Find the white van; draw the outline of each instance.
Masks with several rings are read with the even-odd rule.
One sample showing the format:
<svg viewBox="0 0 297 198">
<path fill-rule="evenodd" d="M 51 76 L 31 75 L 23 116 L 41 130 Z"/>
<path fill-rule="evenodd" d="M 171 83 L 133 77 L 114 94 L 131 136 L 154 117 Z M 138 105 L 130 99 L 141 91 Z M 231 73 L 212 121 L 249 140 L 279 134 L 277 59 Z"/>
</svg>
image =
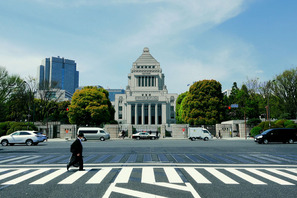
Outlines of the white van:
<svg viewBox="0 0 297 198">
<path fill-rule="evenodd" d="M 85 133 L 84 134 L 84 136 L 86 140 L 89 139 L 94 139 L 104 141 L 107 139 L 110 139 L 110 134 L 104 131 L 104 129 L 96 127 L 80 127 L 77 132 L 78 135 L 80 131 L 81 132 Z"/>
<path fill-rule="evenodd" d="M 193 141 L 197 139 L 204 139 L 202 140 L 206 141 L 212 138 L 212 135 L 211 134 L 207 129 L 199 127 L 190 127 L 188 130 L 188 138 L 192 140 Z"/>
</svg>

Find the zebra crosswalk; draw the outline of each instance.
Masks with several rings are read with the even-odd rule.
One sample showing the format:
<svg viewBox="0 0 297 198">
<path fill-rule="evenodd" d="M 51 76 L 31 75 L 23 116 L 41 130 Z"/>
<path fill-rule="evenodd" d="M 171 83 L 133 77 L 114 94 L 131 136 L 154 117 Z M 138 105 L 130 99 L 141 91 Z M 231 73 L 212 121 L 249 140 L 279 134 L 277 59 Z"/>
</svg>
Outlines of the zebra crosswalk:
<svg viewBox="0 0 297 198">
<path fill-rule="evenodd" d="M 84 171 L 76 171 L 76 169 L 71 169 L 68 172 L 65 167 L 49 167 L 33 168 L 0 168 L 0 185 L 16 185 L 21 183 L 31 185 L 42 185 L 50 183 L 58 185 L 65 185 L 74 184 L 83 178 L 84 184 L 90 185 L 91 184 L 113 183 L 122 184 L 134 183 L 134 182 L 146 184 L 162 184 L 166 183 L 171 184 L 183 184 L 187 183 L 204 184 L 212 184 L 217 182 L 228 185 L 235 185 L 244 183 L 248 183 L 254 185 L 268 185 L 272 183 L 280 185 L 293 186 L 297 185 L 297 168 L 276 167 L 272 168 L 236 167 L 181 167 L 173 167 L 149 166 L 145 167 L 131 166 L 125 167 L 89 167 Z"/>
<path fill-rule="evenodd" d="M 164 163 L 200 163 L 204 164 L 208 163 L 223 164 L 286 164 L 297 164 L 297 155 L 291 154 L 286 155 L 270 154 L 255 153 L 251 154 L 242 154 L 238 153 L 234 154 L 229 153 L 223 154 L 186 154 L 170 154 L 158 153 L 156 154 L 92 154 L 84 156 L 84 162 L 87 163 L 147 163 L 151 162 Z M 45 156 L 39 155 L 11 156 L 0 156 L 0 165 L 5 164 L 63 164 L 67 163 L 69 159 L 69 155 L 50 154 Z"/>
</svg>

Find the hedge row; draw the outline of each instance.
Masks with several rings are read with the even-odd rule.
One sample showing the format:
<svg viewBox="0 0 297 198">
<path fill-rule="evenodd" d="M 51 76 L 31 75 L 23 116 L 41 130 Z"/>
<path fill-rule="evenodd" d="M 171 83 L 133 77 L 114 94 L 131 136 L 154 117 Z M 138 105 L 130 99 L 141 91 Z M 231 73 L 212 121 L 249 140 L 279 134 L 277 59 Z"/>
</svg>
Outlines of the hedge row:
<svg viewBox="0 0 297 198">
<path fill-rule="evenodd" d="M 252 128 L 251 132 L 250 132 L 253 137 L 270 128 L 296 128 L 297 130 L 297 124 L 293 123 L 295 122 L 291 120 L 278 120 L 274 122 L 270 122 L 268 121 L 262 122 L 253 128 Z"/>
<path fill-rule="evenodd" d="M 0 125 L 0 136 L 7 135 L 8 135 L 15 131 L 22 130 L 36 130 L 37 132 L 38 128 L 32 123 L 29 123 L 29 126 L 28 123 L 29 122 L 18 122 L 8 121 L 6 122 L 1 122 Z"/>
</svg>

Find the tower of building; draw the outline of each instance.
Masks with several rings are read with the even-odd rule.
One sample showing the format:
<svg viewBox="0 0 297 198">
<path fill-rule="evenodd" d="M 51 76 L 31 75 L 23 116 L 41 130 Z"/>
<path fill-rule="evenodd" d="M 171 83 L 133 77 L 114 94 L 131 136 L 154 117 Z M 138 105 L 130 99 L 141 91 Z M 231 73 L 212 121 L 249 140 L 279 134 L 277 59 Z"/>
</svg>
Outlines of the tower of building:
<svg viewBox="0 0 297 198">
<path fill-rule="evenodd" d="M 79 73 L 77 70 L 76 64 L 74 60 L 65 59 L 58 56 L 59 57 L 55 57 L 45 58 L 42 62 L 42 63 L 39 67 L 38 74 L 38 78 L 39 88 L 42 89 L 42 85 L 46 82 L 47 83 L 54 88 L 65 90 L 68 94 L 72 96 L 79 84 Z"/>
</svg>

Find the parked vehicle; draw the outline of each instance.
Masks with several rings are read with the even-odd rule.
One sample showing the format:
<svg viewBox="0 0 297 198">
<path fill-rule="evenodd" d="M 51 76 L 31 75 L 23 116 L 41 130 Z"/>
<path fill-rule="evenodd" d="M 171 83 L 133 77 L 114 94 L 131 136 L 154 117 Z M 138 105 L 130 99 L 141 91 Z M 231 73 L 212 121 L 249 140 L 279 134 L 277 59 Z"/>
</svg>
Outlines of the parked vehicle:
<svg viewBox="0 0 297 198">
<path fill-rule="evenodd" d="M 204 139 L 202 140 L 207 141 L 212 138 L 212 135 L 211 134 L 207 129 L 199 127 L 190 127 L 188 130 L 188 138 L 193 141 L 197 139 Z"/>
<path fill-rule="evenodd" d="M 260 145 L 261 143 L 268 144 L 269 142 L 273 142 L 294 143 L 296 140 L 297 142 L 297 129 L 281 128 L 276 128 L 274 129 L 269 129 L 254 137 L 254 141 L 259 143 Z"/>
<path fill-rule="evenodd" d="M 147 132 L 139 132 L 137 133 L 132 135 L 132 139 L 138 139 L 136 140 L 145 139 L 149 139 L 153 140 L 157 139 L 156 135 L 154 134 L 150 134 Z"/>
<path fill-rule="evenodd" d="M 104 131 L 104 129 L 96 127 L 80 127 L 77 132 L 77 133 L 82 132 L 84 133 L 85 140 L 90 139 L 92 139 L 104 141 L 108 139 L 110 139 L 110 134 Z"/>
<path fill-rule="evenodd" d="M 13 146 L 15 144 L 26 144 L 27 146 L 36 145 L 40 142 L 42 142 L 42 136 L 38 134 L 35 134 L 36 131 L 16 131 L 9 135 L 4 136 L 0 137 L 0 141 L 2 146 L 6 146 L 9 145 Z"/>
</svg>

